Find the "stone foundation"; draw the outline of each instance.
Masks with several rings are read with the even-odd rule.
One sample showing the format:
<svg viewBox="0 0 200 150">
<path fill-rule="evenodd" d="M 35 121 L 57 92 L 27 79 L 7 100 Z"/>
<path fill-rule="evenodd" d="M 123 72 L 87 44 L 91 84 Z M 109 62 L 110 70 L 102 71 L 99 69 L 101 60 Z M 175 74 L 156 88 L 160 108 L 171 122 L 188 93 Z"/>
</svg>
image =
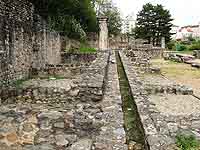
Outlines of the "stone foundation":
<svg viewBox="0 0 200 150">
<path fill-rule="evenodd" d="M 200 137 L 199 131 L 200 131 L 199 125 L 200 123 L 199 117 L 200 113 L 199 110 L 200 104 L 198 99 L 192 95 L 192 91 L 182 88 L 183 92 L 178 93 L 174 93 L 173 90 L 170 92 L 164 92 L 162 88 L 162 90 L 156 90 L 157 92 L 146 92 L 146 86 L 150 87 L 155 90 L 153 86 L 152 88 L 155 79 L 156 81 L 155 84 L 158 83 L 157 86 L 164 86 L 167 90 L 167 85 L 163 82 L 167 82 L 166 80 L 162 80 L 159 84 L 159 80 L 155 77 L 154 80 L 149 80 L 145 79 L 138 68 L 139 67 L 134 67 L 136 63 L 131 61 L 131 58 L 126 57 L 126 56 L 122 51 L 120 54 L 124 67 L 125 71 L 127 75 L 133 96 L 144 128 L 147 141 L 151 150 L 166 149 L 174 149 L 171 147 L 176 147 L 175 143 L 176 139 L 175 138 L 178 133 L 185 134 L 189 134 L 193 135 L 199 139 Z M 147 83 L 152 83 L 148 86 Z"/>
<path fill-rule="evenodd" d="M 121 106 L 122 101 L 120 95 L 116 64 L 114 54 L 105 53 L 97 54 L 97 59 L 91 64 L 89 69 L 80 76 L 75 76 L 71 79 L 50 80 L 48 79 L 34 79 L 26 81 L 22 84 L 22 88 L 17 89 L 18 92 L 22 92 L 20 97 L 13 88 L 13 92 L 8 91 L 2 94 L 8 96 L 7 101 L 4 101 L 0 108 L 0 149 L 5 150 L 12 149 L 21 150 L 44 149 L 53 150 L 57 149 L 76 150 L 97 150 L 101 149 L 112 150 L 127 150 L 127 146 L 125 143 L 125 133 L 123 127 L 123 112 Z M 15 96 L 15 103 L 11 102 Z M 94 98 L 98 95 L 98 99 Z M 96 95 L 93 94 L 97 91 Z"/>
<path fill-rule="evenodd" d="M 86 102 L 94 101 L 92 102 L 101 101 L 104 91 L 105 84 L 107 76 L 108 63 L 110 55 L 109 53 L 98 53 L 96 58 L 89 66 L 75 67 L 67 67 L 64 65 L 57 65 L 57 67 L 49 67 L 42 72 L 33 79 L 23 82 L 20 87 L 15 86 L 8 88 L 8 87 L 0 89 L 1 95 L 1 104 L 16 103 L 72 103 L 78 101 L 83 101 L 81 102 L 88 101 Z M 52 79 L 50 78 L 58 75 L 62 79 Z"/>
<path fill-rule="evenodd" d="M 62 63 L 65 64 L 75 64 L 79 63 L 80 64 L 89 63 L 95 60 L 97 56 L 97 54 L 95 53 L 86 54 L 76 53 L 63 53 L 61 54 L 62 58 Z"/>
</svg>

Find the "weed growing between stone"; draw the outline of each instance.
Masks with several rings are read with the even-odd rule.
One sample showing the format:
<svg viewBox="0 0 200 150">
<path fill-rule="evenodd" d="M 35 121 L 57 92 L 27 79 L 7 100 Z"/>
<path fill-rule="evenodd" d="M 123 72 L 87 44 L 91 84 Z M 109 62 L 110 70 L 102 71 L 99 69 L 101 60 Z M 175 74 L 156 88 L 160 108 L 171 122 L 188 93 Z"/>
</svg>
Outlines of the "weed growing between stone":
<svg viewBox="0 0 200 150">
<path fill-rule="evenodd" d="M 188 136 L 186 135 L 180 134 L 176 136 L 176 145 L 182 150 L 199 150 L 200 148 L 200 142 L 192 135 L 188 135 Z"/>
<path fill-rule="evenodd" d="M 11 85 L 17 88 L 22 88 L 20 87 L 24 84 L 23 83 L 29 80 L 38 78 L 42 79 L 53 80 L 60 80 L 65 79 L 65 77 L 57 75 L 52 75 L 54 76 L 47 76 L 43 77 L 33 76 L 29 78 L 26 78 L 17 80 L 10 84 Z"/>
<path fill-rule="evenodd" d="M 23 84 L 25 81 L 30 80 L 28 79 L 20 79 L 15 81 L 10 85 L 12 85 L 16 87 L 16 88 L 20 88 Z"/>
<path fill-rule="evenodd" d="M 49 76 L 48 79 L 51 80 L 60 80 L 65 79 L 65 77 L 56 75 L 52 76 Z"/>
</svg>

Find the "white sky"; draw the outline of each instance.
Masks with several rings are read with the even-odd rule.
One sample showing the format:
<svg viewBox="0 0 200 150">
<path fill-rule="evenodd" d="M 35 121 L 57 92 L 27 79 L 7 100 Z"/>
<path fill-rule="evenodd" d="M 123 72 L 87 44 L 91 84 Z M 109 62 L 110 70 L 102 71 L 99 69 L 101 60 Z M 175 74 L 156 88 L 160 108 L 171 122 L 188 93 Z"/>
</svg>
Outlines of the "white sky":
<svg viewBox="0 0 200 150">
<path fill-rule="evenodd" d="M 115 4 L 119 7 L 124 17 L 125 16 L 126 16 L 133 13 L 136 15 L 138 11 L 140 11 L 142 8 L 143 4 L 150 2 L 154 4 L 162 4 L 166 9 L 170 10 L 170 12 L 172 16 L 174 19 L 173 23 L 176 25 L 182 26 L 185 25 L 189 25 L 198 24 L 200 21 L 200 0 L 113 0 Z"/>
</svg>

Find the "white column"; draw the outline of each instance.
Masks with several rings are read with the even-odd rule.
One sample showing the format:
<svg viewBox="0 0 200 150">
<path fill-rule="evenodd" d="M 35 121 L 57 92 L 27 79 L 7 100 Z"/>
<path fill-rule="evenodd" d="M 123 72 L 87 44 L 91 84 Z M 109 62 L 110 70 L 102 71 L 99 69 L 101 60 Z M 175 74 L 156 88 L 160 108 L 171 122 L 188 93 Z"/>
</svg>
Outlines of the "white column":
<svg viewBox="0 0 200 150">
<path fill-rule="evenodd" d="M 161 47 L 165 49 L 166 47 L 165 41 L 165 37 L 162 37 L 161 42 Z"/>
<path fill-rule="evenodd" d="M 102 50 L 107 50 L 108 48 L 108 31 L 107 22 L 108 18 L 106 17 L 100 17 L 99 19 L 98 17 L 100 30 L 99 35 L 99 49 Z"/>
</svg>

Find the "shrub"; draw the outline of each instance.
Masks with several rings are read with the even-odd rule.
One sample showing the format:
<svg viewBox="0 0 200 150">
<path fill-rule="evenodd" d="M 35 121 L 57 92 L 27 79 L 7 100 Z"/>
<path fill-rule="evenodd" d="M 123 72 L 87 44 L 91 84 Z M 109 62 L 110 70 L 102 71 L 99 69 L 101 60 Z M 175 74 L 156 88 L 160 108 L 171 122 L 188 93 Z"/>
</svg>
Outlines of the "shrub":
<svg viewBox="0 0 200 150">
<path fill-rule="evenodd" d="M 188 135 L 188 136 L 181 134 L 180 134 L 176 136 L 176 145 L 182 150 L 197 150 L 197 147 L 198 149 L 200 145 L 199 143 L 193 135 Z"/>
<path fill-rule="evenodd" d="M 172 40 L 172 42 L 171 40 L 168 44 L 167 42 L 167 48 L 171 50 L 172 50 L 175 45 L 176 42 Z"/>
<path fill-rule="evenodd" d="M 200 41 L 195 41 L 197 42 L 193 42 L 193 44 L 188 48 L 191 50 L 200 50 Z"/>
<path fill-rule="evenodd" d="M 190 41 L 181 41 L 180 44 L 183 45 L 190 45 L 191 44 Z"/>
<path fill-rule="evenodd" d="M 182 51 L 187 50 L 187 46 L 182 44 L 176 44 L 176 50 L 178 51 Z"/>
</svg>

